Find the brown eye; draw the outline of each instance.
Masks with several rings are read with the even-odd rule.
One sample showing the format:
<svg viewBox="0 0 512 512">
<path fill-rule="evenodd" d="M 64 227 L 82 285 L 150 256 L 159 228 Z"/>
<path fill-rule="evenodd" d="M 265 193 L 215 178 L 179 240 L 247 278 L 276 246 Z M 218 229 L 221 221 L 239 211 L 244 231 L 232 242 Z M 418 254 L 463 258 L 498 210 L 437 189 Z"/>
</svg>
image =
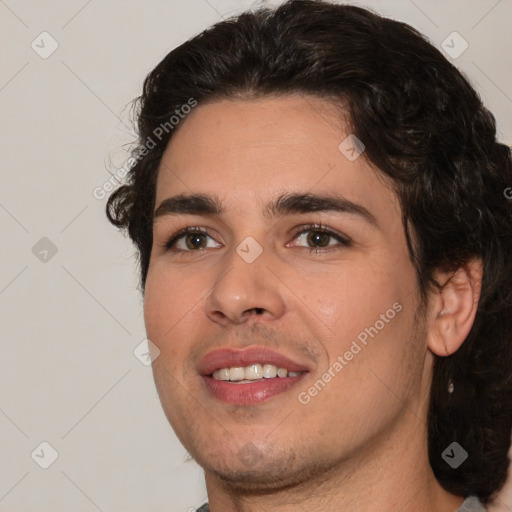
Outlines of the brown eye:
<svg viewBox="0 0 512 512">
<path fill-rule="evenodd" d="M 216 248 L 220 246 L 207 232 L 200 228 L 196 227 L 192 227 L 183 229 L 174 234 L 165 244 L 165 251 L 184 252 L 198 252 L 208 248 Z"/>
<path fill-rule="evenodd" d="M 325 247 L 329 245 L 329 240 L 332 236 L 325 232 L 321 231 L 315 231 L 311 230 L 307 238 L 307 242 L 313 246 L 320 247 Z"/>
<path fill-rule="evenodd" d="M 310 249 L 310 252 L 314 252 L 317 254 L 324 253 L 349 247 L 351 246 L 351 240 L 345 237 L 320 225 L 306 225 L 308 226 L 303 226 L 296 232 L 295 237 L 296 242 L 294 246 Z"/>
<path fill-rule="evenodd" d="M 205 247 L 206 241 L 206 237 L 202 234 L 194 233 L 190 233 L 185 236 L 185 243 L 188 249 L 192 250 L 197 249 L 201 249 Z"/>
</svg>

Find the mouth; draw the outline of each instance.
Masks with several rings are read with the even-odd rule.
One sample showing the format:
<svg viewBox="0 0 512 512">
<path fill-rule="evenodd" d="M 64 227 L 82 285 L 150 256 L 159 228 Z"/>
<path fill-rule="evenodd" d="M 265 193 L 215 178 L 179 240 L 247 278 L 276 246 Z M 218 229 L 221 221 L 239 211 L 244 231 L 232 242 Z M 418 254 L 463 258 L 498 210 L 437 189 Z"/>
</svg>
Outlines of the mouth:
<svg viewBox="0 0 512 512">
<path fill-rule="evenodd" d="M 202 377 L 208 391 L 213 397 L 222 402 L 241 405 L 249 405 L 256 404 L 269 399 L 290 390 L 309 372 L 308 368 L 264 347 L 252 347 L 243 350 L 224 349 L 211 352 L 201 361 L 198 370 Z"/>
</svg>

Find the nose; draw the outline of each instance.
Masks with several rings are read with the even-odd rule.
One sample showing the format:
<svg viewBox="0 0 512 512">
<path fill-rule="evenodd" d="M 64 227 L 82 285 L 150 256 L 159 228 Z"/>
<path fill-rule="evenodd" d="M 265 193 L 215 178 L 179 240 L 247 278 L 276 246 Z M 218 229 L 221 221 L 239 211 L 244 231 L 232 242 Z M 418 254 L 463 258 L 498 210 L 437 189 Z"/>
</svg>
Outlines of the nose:
<svg viewBox="0 0 512 512">
<path fill-rule="evenodd" d="M 271 263 L 265 255 L 265 250 L 253 263 L 248 263 L 234 251 L 220 261 L 217 270 L 219 274 L 205 301 L 205 312 L 209 319 L 221 325 L 241 324 L 256 316 L 268 320 L 281 318 L 285 310 L 285 304 L 282 294 L 282 288 L 280 281 L 271 269 Z"/>
</svg>

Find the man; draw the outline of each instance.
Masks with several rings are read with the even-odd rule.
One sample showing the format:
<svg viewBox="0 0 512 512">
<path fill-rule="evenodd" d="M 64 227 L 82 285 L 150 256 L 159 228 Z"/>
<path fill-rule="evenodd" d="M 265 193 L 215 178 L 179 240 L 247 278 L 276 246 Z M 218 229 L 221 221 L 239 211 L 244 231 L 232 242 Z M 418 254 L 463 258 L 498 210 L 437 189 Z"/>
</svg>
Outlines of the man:
<svg viewBox="0 0 512 512">
<path fill-rule="evenodd" d="M 292 0 L 273 10 L 260 10 L 218 24 L 169 53 L 145 80 L 138 119 L 140 142 L 127 183 L 111 196 L 106 212 L 113 223 L 128 230 L 139 250 L 147 334 L 161 354 L 152 362 L 155 381 L 166 417 L 190 454 L 204 468 L 210 511 L 398 511 L 431 512 L 482 511 L 506 480 L 512 416 L 512 328 L 511 203 L 503 193 L 512 181 L 511 151 L 496 141 L 494 120 L 462 75 L 411 27 L 354 7 L 323 2 Z"/>
</svg>

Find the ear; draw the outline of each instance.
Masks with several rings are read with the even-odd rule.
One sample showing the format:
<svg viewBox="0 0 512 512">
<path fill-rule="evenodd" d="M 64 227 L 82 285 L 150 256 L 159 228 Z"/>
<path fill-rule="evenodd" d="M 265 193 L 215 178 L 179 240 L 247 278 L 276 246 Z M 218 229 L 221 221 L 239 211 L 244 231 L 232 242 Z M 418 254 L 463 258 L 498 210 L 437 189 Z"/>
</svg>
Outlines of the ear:
<svg viewBox="0 0 512 512">
<path fill-rule="evenodd" d="M 442 356 L 450 355 L 457 351 L 469 334 L 476 315 L 480 296 L 483 270 L 482 260 L 478 258 L 472 260 L 454 272 L 438 272 L 434 277 L 441 286 L 438 290 L 434 289 L 429 295 L 428 310 L 428 348 L 437 355 Z"/>
</svg>

